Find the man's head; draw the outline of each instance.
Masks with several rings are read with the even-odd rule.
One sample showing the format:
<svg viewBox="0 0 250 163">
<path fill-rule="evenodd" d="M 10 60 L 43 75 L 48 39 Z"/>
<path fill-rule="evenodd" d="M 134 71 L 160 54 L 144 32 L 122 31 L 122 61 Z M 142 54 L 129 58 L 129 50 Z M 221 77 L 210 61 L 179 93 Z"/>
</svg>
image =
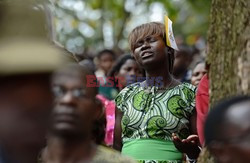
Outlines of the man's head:
<svg viewBox="0 0 250 163">
<path fill-rule="evenodd" d="M 74 65 L 69 65 L 62 69 L 54 73 L 52 80 L 52 88 L 55 98 L 55 105 L 52 112 L 51 123 L 50 131 L 53 135 L 69 139 L 74 138 L 74 139 L 78 138 L 80 139 L 90 137 L 91 132 L 94 121 L 98 119 L 101 114 L 101 104 L 97 101 L 96 96 L 98 92 L 98 87 L 88 87 L 86 83 L 87 83 L 87 76 L 90 75 L 94 76 L 94 73 L 83 67 L 79 65 L 73 64 Z"/>
<path fill-rule="evenodd" d="M 206 121 L 205 128 L 205 138 L 206 144 L 211 152 L 216 158 L 220 163 L 231 163 L 250 162 L 250 96 L 240 96 L 223 101 L 214 107 L 209 114 Z"/>
<path fill-rule="evenodd" d="M 4 146 L 5 151 L 6 149 L 16 151 L 11 154 L 8 153 L 9 157 L 21 160 L 25 160 L 24 162 L 29 162 L 26 158 L 21 157 L 36 158 L 38 153 L 43 146 L 45 146 L 45 137 L 47 126 L 47 120 L 49 116 L 49 113 L 52 107 L 52 95 L 50 89 L 50 76 L 52 72 L 61 65 L 65 63 L 63 58 L 63 52 L 40 40 L 32 40 L 31 42 L 24 39 L 22 41 L 18 39 L 19 40 L 12 39 L 11 43 L 7 41 L 1 44 L 0 49 L 0 129 L 0 136 L 1 142 L 0 146 Z M 19 153 L 20 147 L 22 147 L 22 151 L 27 151 L 32 152 L 27 155 Z M 30 51 L 34 48 L 37 51 Z M 22 156 L 16 156 L 20 154 Z"/>
<path fill-rule="evenodd" d="M 25 149 L 26 148 L 40 149 L 45 144 L 46 120 L 48 117 L 52 102 L 52 95 L 49 90 L 50 86 L 49 81 L 50 77 L 50 73 L 34 73 L 32 74 L 9 76 L 0 77 L 0 133 L 0 141 L 5 143 L 1 145 L 21 146 Z"/>
<path fill-rule="evenodd" d="M 129 45 L 134 57 L 139 64 L 141 66 L 146 69 L 153 66 L 159 65 L 159 63 L 162 63 L 167 64 L 169 73 L 170 72 L 171 74 L 173 70 L 174 56 L 174 50 L 166 45 L 166 33 L 164 24 L 156 22 L 150 22 L 152 23 L 148 23 L 140 25 L 133 29 L 129 36 Z"/>
<path fill-rule="evenodd" d="M 64 56 L 66 53 L 50 44 L 46 38 L 45 21 L 44 13 L 40 10 L 38 8 L 35 10 L 34 4 L 27 0 L 8 1 L 0 2 L 0 74 L 0 145 L 7 156 L 6 157 L 12 161 L 25 162 L 27 163 L 36 161 L 38 153 L 45 144 L 46 124 L 52 104 L 52 95 L 50 89 L 50 76 L 53 71 L 65 63 Z"/>
</svg>

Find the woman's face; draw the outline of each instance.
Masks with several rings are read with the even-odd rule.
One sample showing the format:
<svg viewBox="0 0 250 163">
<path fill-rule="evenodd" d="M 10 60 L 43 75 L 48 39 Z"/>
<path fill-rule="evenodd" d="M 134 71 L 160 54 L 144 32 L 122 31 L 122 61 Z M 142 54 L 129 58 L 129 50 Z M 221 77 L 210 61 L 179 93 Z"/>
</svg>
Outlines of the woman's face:
<svg viewBox="0 0 250 163">
<path fill-rule="evenodd" d="M 141 77 L 142 75 L 142 71 L 139 66 L 136 62 L 136 61 L 132 59 L 128 59 L 121 67 L 119 72 L 118 73 L 116 77 L 117 77 L 121 80 L 120 82 L 123 87 L 127 86 L 128 81 L 132 76 L 137 77 Z"/>
<path fill-rule="evenodd" d="M 149 67 L 150 69 L 150 67 L 159 65 L 159 63 L 164 63 L 165 60 L 166 61 L 166 51 L 167 49 L 165 43 L 162 38 L 163 37 L 157 36 L 149 36 L 136 42 L 135 48 L 133 53 L 136 60 L 143 68 L 147 69 Z M 165 61 L 166 65 L 167 63 Z"/>
<path fill-rule="evenodd" d="M 205 63 L 201 63 L 197 64 L 192 73 L 191 82 L 193 85 L 198 86 L 199 83 L 201 79 L 207 72 L 207 70 L 205 68 Z"/>
<path fill-rule="evenodd" d="M 99 62 L 100 62 L 99 65 L 100 63 L 100 68 L 104 70 L 104 71 L 106 75 L 111 68 L 113 64 L 114 60 L 112 55 L 108 53 L 106 53 L 102 55 Z"/>
</svg>

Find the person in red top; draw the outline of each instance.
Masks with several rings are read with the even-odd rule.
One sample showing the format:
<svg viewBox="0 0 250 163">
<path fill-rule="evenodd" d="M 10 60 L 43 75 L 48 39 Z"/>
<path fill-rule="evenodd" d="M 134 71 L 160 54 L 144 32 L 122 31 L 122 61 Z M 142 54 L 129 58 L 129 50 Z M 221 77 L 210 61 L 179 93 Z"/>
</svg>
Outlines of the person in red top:
<svg viewBox="0 0 250 163">
<path fill-rule="evenodd" d="M 204 125 L 206 118 L 207 115 L 209 110 L 209 80 L 207 74 L 205 74 L 201 80 L 198 86 L 196 97 L 196 103 L 197 121 L 197 130 L 199 138 L 201 145 L 205 144 L 204 143 Z"/>
</svg>

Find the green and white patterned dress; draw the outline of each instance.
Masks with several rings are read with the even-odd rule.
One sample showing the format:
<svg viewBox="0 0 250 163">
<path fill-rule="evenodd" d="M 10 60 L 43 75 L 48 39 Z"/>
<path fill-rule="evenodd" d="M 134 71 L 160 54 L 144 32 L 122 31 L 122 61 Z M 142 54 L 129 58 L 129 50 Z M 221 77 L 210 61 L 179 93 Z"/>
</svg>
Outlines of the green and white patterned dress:
<svg viewBox="0 0 250 163">
<path fill-rule="evenodd" d="M 139 83 L 135 83 L 123 89 L 118 95 L 115 100 L 118 109 L 123 112 L 123 115 L 121 123 L 122 129 L 122 140 L 123 144 L 122 153 L 130 156 L 141 162 L 181 162 L 182 158 L 182 154 L 175 147 L 171 138 L 172 133 L 176 133 L 181 138 L 186 138 L 190 133 L 190 125 L 189 120 L 195 110 L 195 97 L 196 87 L 190 84 L 186 83 L 177 86 L 167 90 L 159 90 L 159 88 L 154 86 L 146 89 Z"/>
</svg>

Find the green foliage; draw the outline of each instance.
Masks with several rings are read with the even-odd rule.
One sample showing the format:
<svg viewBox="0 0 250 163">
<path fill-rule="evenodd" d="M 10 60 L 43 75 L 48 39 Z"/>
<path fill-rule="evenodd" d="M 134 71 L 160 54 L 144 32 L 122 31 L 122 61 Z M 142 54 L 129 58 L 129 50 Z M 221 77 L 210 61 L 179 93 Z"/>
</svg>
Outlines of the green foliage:
<svg viewBox="0 0 250 163">
<path fill-rule="evenodd" d="M 166 14 L 170 17 L 174 24 L 173 25 L 175 35 L 183 36 L 185 41 L 190 44 L 194 44 L 194 39 L 189 38 L 196 38 L 200 36 L 205 37 L 208 26 L 208 18 L 210 7 L 210 1 L 208 0 L 201 1 L 193 0 L 86 0 L 82 1 L 85 5 L 84 10 L 88 9 L 88 14 L 93 14 L 90 12 L 101 12 L 100 17 L 97 19 L 88 18 L 88 16 L 80 21 L 85 22 L 95 30 L 95 35 L 89 38 L 85 38 L 84 51 L 101 49 L 105 47 L 116 49 L 128 50 L 127 43 L 126 45 L 128 34 L 134 26 L 135 22 L 141 22 L 155 21 L 148 18 L 151 14 L 150 8 L 153 4 L 157 3 L 162 5 L 164 9 Z M 76 18 L 77 18 L 75 10 L 63 10 L 68 14 Z M 133 4 L 129 6 L 134 9 L 129 9 L 125 7 L 129 3 Z M 145 15 L 144 20 L 139 20 L 138 15 L 142 17 Z M 110 31 L 104 30 L 108 23 Z M 142 10 L 139 14 L 139 10 Z M 61 1 L 66 1 L 64 0 L 58 0 Z M 163 12 L 162 19 L 164 15 Z M 74 0 L 79 1 L 81 0 Z"/>
</svg>

